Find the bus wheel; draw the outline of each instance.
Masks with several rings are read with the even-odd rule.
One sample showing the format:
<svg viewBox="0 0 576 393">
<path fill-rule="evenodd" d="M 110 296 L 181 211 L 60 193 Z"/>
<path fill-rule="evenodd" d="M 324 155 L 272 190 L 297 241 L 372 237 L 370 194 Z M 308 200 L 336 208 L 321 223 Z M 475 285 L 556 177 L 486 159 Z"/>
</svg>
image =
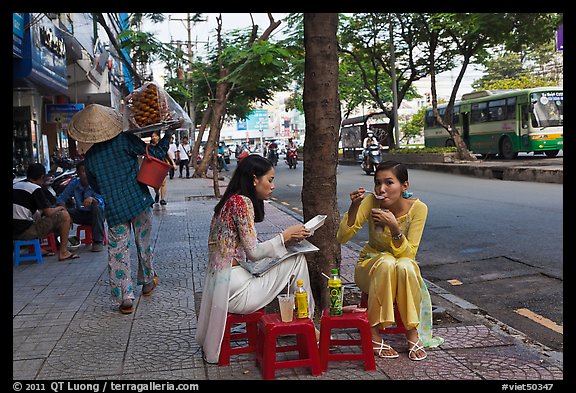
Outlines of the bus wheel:
<svg viewBox="0 0 576 393">
<path fill-rule="evenodd" d="M 511 141 L 508 137 L 504 137 L 500 142 L 499 147 L 499 156 L 503 159 L 509 160 L 513 159 L 517 157 L 517 152 L 514 152 L 513 145 Z"/>
<path fill-rule="evenodd" d="M 445 147 L 455 147 L 456 145 L 453 139 L 448 139 L 447 141 L 446 139 Z"/>
<path fill-rule="evenodd" d="M 552 158 L 557 156 L 559 152 L 559 150 L 549 150 L 544 152 L 544 154 L 548 157 Z"/>
</svg>

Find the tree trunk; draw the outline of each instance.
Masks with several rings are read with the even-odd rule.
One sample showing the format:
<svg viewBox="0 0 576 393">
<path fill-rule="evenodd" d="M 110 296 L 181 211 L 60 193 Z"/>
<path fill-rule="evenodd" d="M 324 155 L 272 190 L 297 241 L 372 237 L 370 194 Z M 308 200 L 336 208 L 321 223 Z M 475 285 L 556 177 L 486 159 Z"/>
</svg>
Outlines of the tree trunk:
<svg viewBox="0 0 576 393">
<path fill-rule="evenodd" d="M 228 82 L 219 81 L 217 84 L 215 101 L 212 106 L 212 116 L 209 136 L 204 149 L 205 154 L 197 168 L 193 177 L 206 177 L 206 173 L 212 157 L 212 153 L 217 145 L 223 121 L 225 114 L 227 98 L 232 84 Z M 228 73 L 227 69 L 223 69 L 220 73 L 220 79 L 224 78 Z"/>
<path fill-rule="evenodd" d="M 303 100 L 306 125 L 306 135 L 303 153 L 303 179 L 302 200 L 305 222 L 319 214 L 326 214 L 327 218 L 324 225 L 318 229 L 310 240 L 319 248 L 319 252 L 307 255 L 311 279 L 311 285 L 318 313 L 329 304 L 328 300 L 327 281 L 321 273 L 329 274 L 331 268 L 340 266 L 341 254 L 341 247 L 335 240 L 340 220 L 340 216 L 337 203 L 337 168 L 339 131 L 341 116 L 338 89 L 338 59 L 336 34 L 338 21 L 338 13 L 304 13 L 305 66 Z"/>
<path fill-rule="evenodd" d="M 478 159 L 472 154 L 469 150 L 463 139 L 460 134 L 459 130 L 455 127 L 451 132 L 448 130 L 452 136 L 453 139 L 457 148 L 458 154 L 458 158 L 462 160 L 474 161 Z"/>
<path fill-rule="evenodd" d="M 192 151 L 192 157 L 194 157 L 192 165 L 194 169 L 194 174 L 198 166 L 196 161 L 196 157 L 198 157 L 201 144 L 205 130 L 209 120 L 212 113 L 211 107 L 209 105 L 204 112 L 199 130 L 198 136 L 194 143 Z"/>
</svg>

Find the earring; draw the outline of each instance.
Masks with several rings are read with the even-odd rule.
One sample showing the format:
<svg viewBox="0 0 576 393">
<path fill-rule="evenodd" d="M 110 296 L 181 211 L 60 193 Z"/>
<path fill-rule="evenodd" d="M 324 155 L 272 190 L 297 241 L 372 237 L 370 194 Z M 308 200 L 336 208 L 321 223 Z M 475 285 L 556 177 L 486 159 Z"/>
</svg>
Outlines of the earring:
<svg viewBox="0 0 576 393">
<path fill-rule="evenodd" d="M 402 197 L 406 199 L 407 199 L 411 197 L 412 197 L 413 193 L 406 190 L 402 192 Z"/>
</svg>

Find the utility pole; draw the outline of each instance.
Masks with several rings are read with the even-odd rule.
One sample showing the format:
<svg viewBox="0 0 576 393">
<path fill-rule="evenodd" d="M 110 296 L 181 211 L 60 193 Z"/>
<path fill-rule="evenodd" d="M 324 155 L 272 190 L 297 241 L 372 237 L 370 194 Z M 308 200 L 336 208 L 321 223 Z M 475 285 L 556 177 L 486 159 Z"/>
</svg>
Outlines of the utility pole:
<svg viewBox="0 0 576 393">
<path fill-rule="evenodd" d="M 391 72 L 392 85 L 393 95 L 393 106 L 392 110 L 393 116 L 395 136 L 395 148 L 400 149 L 400 134 L 398 116 L 398 100 L 397 83 L 395 65 L 395 48 L 393 38 L 393 24 L 391 21 L 389 30 L 390 36 L 390 50 Z"/>
<path fill-rule="evenodd" d="M 192 74 L 193 55 L 192 46 L 192 40 L 191 36 L 192 32 L 192 18 L 190 13 L 187 13 L 186 19 L 182 19 L 174 18 L 169 17 L 169 20 L 175 20 L 179 21 L 186 22 L 187 36 L 187 43 L 186 41 L 188 55 L 188 59 L 189 63 L 188 68 L 186 72 L 186 80 L 190 81 Z M 195 140 L 195 131 L 196 127 L 195 116 L 195 108 L 194 97 L 193 97 L 187 101 L 188 114 L 192 122 L 192 130 L 189 130 L 188 134 L 189 140 Z M 208 19 L 201 19 L 195 18 L 194 23 L 201 21 L 205 21 Z"/>
<path fill-rule="evenodd" d="M 189 65 L 187 75 L 187 80 L 189 81 L 191 80 L 192 72 L 193 54 L 192 50 L 191 27 L 191 22 L 190 13 L 187 13 L 187 25 L 188 47 L 188 53 Z M 193 137 L 188 139 L 195 140 L 195 136 L 196 136 L 195 132 L 196 128 L 195 115 L 195 108 L 194 97 L 192 96 L 188 101 L 189 116 L 192 121 L 192 128 L 191 132 Z"/>
</svg>

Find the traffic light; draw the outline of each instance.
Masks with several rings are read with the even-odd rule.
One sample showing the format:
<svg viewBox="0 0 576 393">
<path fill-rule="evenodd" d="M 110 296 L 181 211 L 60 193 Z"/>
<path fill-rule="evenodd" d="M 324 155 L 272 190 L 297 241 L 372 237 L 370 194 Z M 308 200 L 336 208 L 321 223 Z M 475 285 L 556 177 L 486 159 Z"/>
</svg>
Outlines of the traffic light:
<svg viewBox="0 0 576 393">
<path fill-rule="evenodd" d="M 426 92 L 425 94 L 426 98 L 426 102 L 427 104 L 431 104 L 431 96 L 430 92 Z"/>
</svg>

